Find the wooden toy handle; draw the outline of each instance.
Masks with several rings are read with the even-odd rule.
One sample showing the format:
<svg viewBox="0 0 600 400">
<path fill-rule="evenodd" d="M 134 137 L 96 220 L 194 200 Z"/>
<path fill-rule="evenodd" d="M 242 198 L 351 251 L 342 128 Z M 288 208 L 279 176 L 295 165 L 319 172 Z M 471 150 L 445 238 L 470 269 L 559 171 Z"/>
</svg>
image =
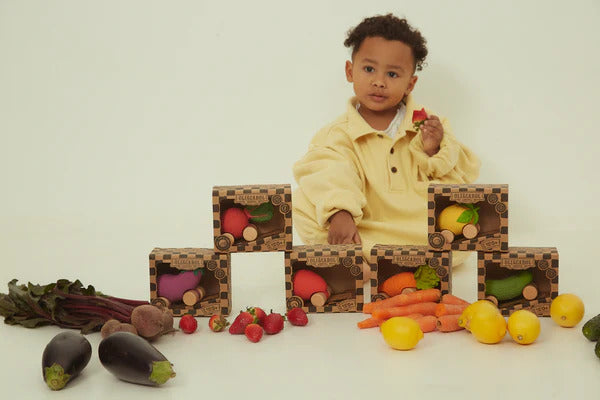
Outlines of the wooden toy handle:
<svg viewBox="0 0 600 400">
<path fill-rule="evenodd" d="M 538 289 L 536 285 L 532 283 L 527 285 L 523 288 L 522 294 L 523 296 L 526 300 L 533 300 L 537 298 L 538 296 Z"/>
<path fill-rule="evenodd" d="M 186 291 L 183 295 L 182 299 L 185 305 L 192 306 L 199 302 L 205 296 L 205 292 L 204 288 L 200 287 L 197 287 L 197 288 Z"/>
<path fill-rule="evenodd" d="M 452 231 L 448 230 L 442 230 L 440 233 L 444 238 L 446 242 L 447 243 L 451 243 L 454 241 L 455 237 L 454 233 Z"/>
<path fill-rule="evenodd" d="M 258 236 L 258 230 L 255 224 L 249 224 L 249 225 L 245 227 L 242 233 L 243 238 L 247 241 L 250 242 L 256 240 Z"/>
<path fill-rule="evenodd" d="M 479 224 L 473 225 L 475 224 L 468 224 L 463 227 L 463 228 L 462 232 L 464 237 L 468 239 L 472 239 L 476 237 L 478 234 L 480 230 L 480 226 Z"/>
<path fill-rule="evenodd" d="M 331 295 L 332 294 L 332 290 L 330 286 L 327 286 L 327 292 L 319 292 L 315 293 L 312 295 L 310 300 L 313 305 L 319 307 L 324 306 L 328 299 Z"/>
</svg>

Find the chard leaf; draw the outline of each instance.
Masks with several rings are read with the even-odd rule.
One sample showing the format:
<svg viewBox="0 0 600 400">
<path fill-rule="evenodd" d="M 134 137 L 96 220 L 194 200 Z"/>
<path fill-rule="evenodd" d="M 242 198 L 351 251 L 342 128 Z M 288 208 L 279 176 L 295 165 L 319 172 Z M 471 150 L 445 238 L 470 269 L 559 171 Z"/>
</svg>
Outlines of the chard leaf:
<svg viewBox="0 0 600 400">
<path fill-rule="evenodd" d="M 250 214 L 250 221 L 258 223 L 268 222 L 272 219 L 274 212 L 274 208 L 273 204 L 269 202 L 265 202 L 257 206 L 252 206 L 246 207 Z"/>
</svg>

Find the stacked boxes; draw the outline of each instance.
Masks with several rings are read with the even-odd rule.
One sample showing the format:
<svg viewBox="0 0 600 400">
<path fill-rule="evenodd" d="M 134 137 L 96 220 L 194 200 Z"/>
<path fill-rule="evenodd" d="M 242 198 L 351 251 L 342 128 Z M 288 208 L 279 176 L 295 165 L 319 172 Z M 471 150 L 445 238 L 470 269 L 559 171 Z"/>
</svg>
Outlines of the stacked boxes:
<svg viewBox="0 0 600 400">
<path fill-rule="evenodd" d="M 200 248 L 155 248 L 150 254 L 150 295 L 152 303 L 167 306 L 176 317 L 188 313 L 195 316 L 228 315 L 231 311 L 231 252 L 285 252 L 285 266 L 286 304 L 288 309 L 298 306 L 309 312 L 360 312 L 364 303 L 362 266 L 363 260 L 361 247 L 353 245 L 307 246 L 292 246 L 292 194 L 290 184 L 275 185 L 215 186 L 212 190 L 214 247 L 210 249 Z M 309 280 L 295 279 L 309 276 Z"/>
<path fill-rule="evenodd" d="M 549 316 L 549 307 L 551 302 L 558 294 L 558 253 L 556 248 L 539 248 L 509 247 L 508 234 L 508 185 L 431 184 L 428 191 L 428 240 L 430 249 L 440 251 L 458 250 L 478 252 L 478 299 L 488 299 L 497 304 L 504 316 L 518 309 L 527 309 L 539 316 Z"/>
</svg>

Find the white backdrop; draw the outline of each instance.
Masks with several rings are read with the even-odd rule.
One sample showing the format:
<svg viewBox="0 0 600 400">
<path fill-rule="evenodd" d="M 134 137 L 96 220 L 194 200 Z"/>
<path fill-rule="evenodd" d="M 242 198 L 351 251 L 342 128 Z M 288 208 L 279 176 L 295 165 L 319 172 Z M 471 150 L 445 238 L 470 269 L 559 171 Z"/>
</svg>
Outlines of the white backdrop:
<svg viewBox="0 0 600 400">
<path fill-rule="evenodd" d="M 594 255 L 596 228 L 600 222 L 598 209 L 597 150 L 600 143 L 597 118 L 600 60 L 599 1 L 400 1 L 263 1 L 241 2 L 187 1 L 43 1 L 1 0 L 0 7 L 0 249 L 3 256 L 0 284 L 13 278 L 43 283 L 62 277 L 103 284 L 100 290 L 124 297 L 147 297 L 147 256 L 153 247 L 212 247 L 211 187 L 218 184 L 293 183 L 291 164 L 303 155 L 314 132 L 344 111 L 352 87 L 345 80 L 343 68 L 350 51 L 343 46 L 346 31 L 368 16 L 390 12 L 406 18 L 427 37 L 430 54 L 414 91 L 415 99 L 449 118 L 456 135 L 483 159 L 479 183 L 508 183 L 510 187 L 510 245 L 558 246 L 561 257 L 561 291 L 580 291 L 599 306 L 595 287 L 580 287 L 582 270 L 597 282 L 600 274 L 586 264 Z M 279 253 L 235 257 L 279 263 L 284 257 Z M 282 286 L 280 275 L 268 274 L 266 266 L 259 273 Z"/>
</svg>

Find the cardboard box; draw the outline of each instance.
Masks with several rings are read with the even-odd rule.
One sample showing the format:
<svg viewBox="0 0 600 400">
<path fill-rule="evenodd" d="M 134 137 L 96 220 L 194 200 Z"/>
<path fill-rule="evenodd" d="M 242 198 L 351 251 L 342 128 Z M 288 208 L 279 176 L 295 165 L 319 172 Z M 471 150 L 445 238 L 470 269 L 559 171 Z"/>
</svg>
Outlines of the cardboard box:
<svg viewBox="0 0 600 400">
<path fill-rule="evenodd" d="M 364 303 L 363 274 L 363 259 L 361 246 L 355 245 L 313 245 L 311 246 L 294 246 L 292 251 L 285 253 L 286 304 L 288 310 L 295 307 L 301 307 L 305 312 L 320 313 L 353 312 L 362 311 Z M 298 293 L 299 288 L 293 288 L 297 273 L 304 270 L 317 274 L 324 279 L 332 295 L 327 299 L 322 298 L 324 305 L 314 305 L 311 298 L 303 299 Z"/>
<path fill-rule="evenodd" d="M 383 299 L 388 298 L 387 294 L 378 290 L 380 284 L 392 276 L 402 272 L 415 272 L 419 266 L 427 265 L 434 269 L 440 281 L 438 288 L 441 290 L 442 294 L 451 293 L 452 257 L 452 252 L 440 252 L 430 251 L 427 246 L 422 246 L 408 245 L 404 246 L 392 245 L 386 245 L 376 244 L 371 251 L 371 262 L 370 266 L 371 274 L 370 285 L 372 302 Z"/>
<path fill-rule="evenodd" d="M 435 251 L 461 250 L 466 251 L 506 252 L 508 248 L 508 185 L 502 184 L 495 185 L 463 184 L 430 184 L 428 191 L 428 240 L 430 248 Z M 444 216 L 441 221 L 448 220 L 455 222 L 463 211 L 459 209 L 458 213 L 449 213 L 450 208 L 442 215 L 443 210 L 450 206 L 459 203 L 471 207 L 478 208 L 478 220 L 471 219 L 469 224 L 462 229 L 460 223 L 454 225 L 453 229 L 447 229 L 447 222 L 444 222 L 446 229 L 439 228 L 440 215 Z M 468 218 L 468 213 L 463 215 Z"/>
<path fill-rule="evenodd" d="M 490 295 L 489 280 L 501 280 L 527 270 L 532 272 L 535 289 L 527 288 L 528 291 L 512 299 L 498 301 L 498 306 L 503 315 L 510 315 L 514 310 L 527 309 L 539 316 L 550 316 L 550 306 L 552 301 L 558 294 L 558 278 L 559 256 L 556 247 L 543 248 L 539 247 L 510 247 L 506 253 L 496 252 L 491 253 L 485 252 L 478 252 L 478 299 L 484 299 Z"/>
<path fill-rule="evenodd" d="M 149 254 L 150 286 L 150 299 L 153 304 L 162 304 L 172 310 L 174 316 L 180 316 L 188 313 L 197 316 L 211 316 L 215 314 L 229 315 L 231 307 L 231 264 L 230 255 L 225 253 L 215 253 L 212 249 L 194 248 L 156 248 Z M 168 275 L 167 279 L 171 279 L 184 273 L 187 280 L 185 284 L 189 286 L 189 279 L 195 279 L 191 276 L 197 268 L 201 268 L 202 274 L 198 285 L 189 289 L 182 300 L 170 301 L 161 296 L 166 289 L 167 282 L 163 279 Z M 159 287 L 164 283 L 164 288 Z M 199 296 L 202 291 L 203 297 Z M 203 289 L 194 290 L 199 287 Z"/>
<path fill-rule="evenodd" d="M 225 186 L 214 186 L 213 191 L 213 219 L 215 252 L 256 252 L 289 251 L 292 247 L 292 200 L 291 187 L 288 183 L 283 185 Z M 252 210 L 262 204 L 270 207 L 273 216 L 269 221 L 261 222 L 256 222 L 250 219 L 248 227 L 242 233 L 238 232 L 233 234 L 226 232 L 222 229 L 223 215 L 230 209 L 235 208 L 237 213 L 245 224 L 249 217 L 244 217 L 241 210 Z"/>
</svg>

